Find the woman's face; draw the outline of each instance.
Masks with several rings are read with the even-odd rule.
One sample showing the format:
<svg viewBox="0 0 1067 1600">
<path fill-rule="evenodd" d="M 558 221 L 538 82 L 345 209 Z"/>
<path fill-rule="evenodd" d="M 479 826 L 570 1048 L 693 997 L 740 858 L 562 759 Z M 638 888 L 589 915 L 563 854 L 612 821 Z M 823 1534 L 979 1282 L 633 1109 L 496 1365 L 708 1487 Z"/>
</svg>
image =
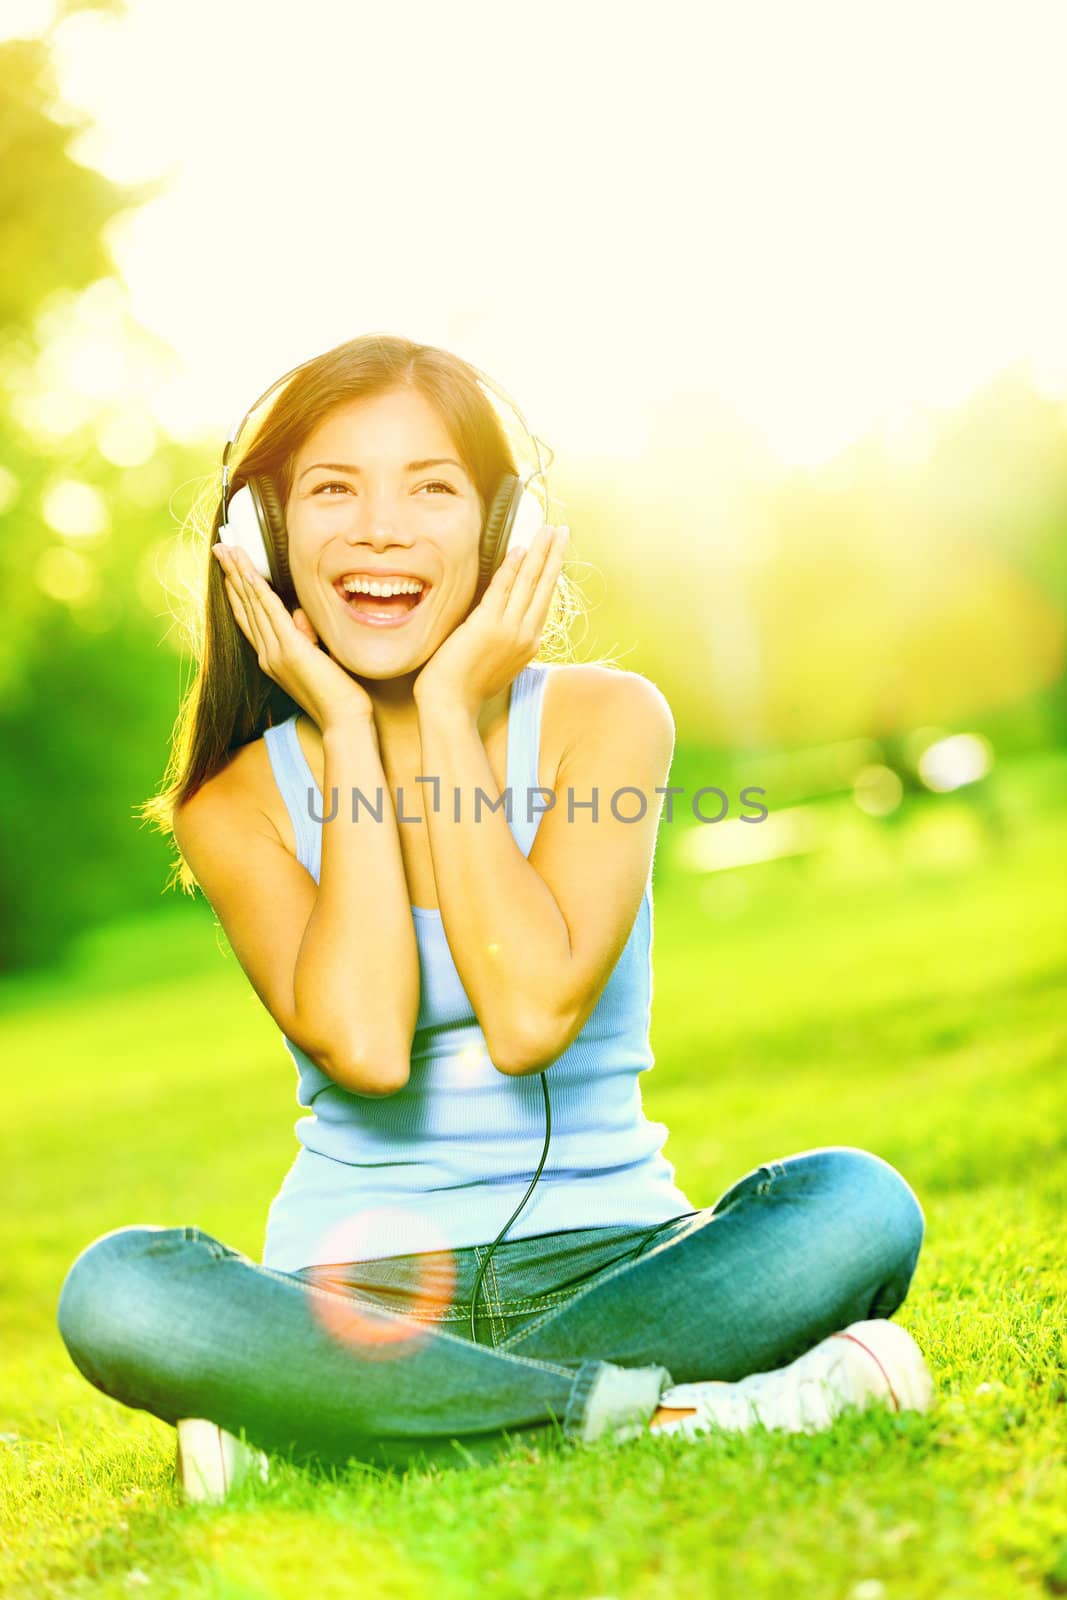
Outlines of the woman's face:
<svg viewBox="0 0 1067 1600">
<path fill-rule="evenodd" d="M 310 433 L 295 457 L 291 490 L 285 508 L 291 572 L 298 598 L 318 636 L 335 660 L 360 677 L 386 679 L 416 671 L 465 617 L 475 594 L 483 513 L 475 487 L 436 408 L 417 390 L 399 388 L 341 405 Z M 423 580 L 423 591 L 413 611 L 404 598 L 376 602 L 368 593 L 347 598 L 341 581 L 364 575 L 379 583 L 389 574 Z"/>
</svg>

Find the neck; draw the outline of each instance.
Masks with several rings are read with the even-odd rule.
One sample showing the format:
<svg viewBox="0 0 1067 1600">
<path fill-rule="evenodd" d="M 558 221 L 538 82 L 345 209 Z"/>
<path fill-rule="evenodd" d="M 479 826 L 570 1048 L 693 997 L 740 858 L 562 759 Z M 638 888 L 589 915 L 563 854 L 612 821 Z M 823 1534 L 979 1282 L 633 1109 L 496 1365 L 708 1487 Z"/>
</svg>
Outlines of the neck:
<svg viewBox="0 0 1067 1600">
<path fill-rule="evenodd" d="M 381 738 L 402 735 L 416 729 L 418 722 L 418 714 L 413 692 L 417 673 L 409 673 L 386 679 L 356 678 L 372 701 L 376 725 Z"/>
<path fill-rule="evenodd" d="M 357 679 L 372 701 L 379 739 L 386 744 L 401 744 L 418 733 L 419 715 L 413 692 L 417 672 L 387 679 Z M 510 694 L 510 684 L 497 695 L 483 702 L 478 715 L 479 730 L 484 736 L 507 711 Z"/>
</svg>

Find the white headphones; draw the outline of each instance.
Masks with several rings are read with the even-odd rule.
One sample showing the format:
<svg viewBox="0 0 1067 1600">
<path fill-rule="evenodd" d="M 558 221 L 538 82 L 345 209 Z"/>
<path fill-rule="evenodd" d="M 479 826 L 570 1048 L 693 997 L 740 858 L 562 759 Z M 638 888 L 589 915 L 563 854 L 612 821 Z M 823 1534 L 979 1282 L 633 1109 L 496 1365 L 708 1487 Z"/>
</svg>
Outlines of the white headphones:
<svg viewBox="0 0 1067 1600">
<path fill-rule="evenodd" d="M 228 439 L 222 457 L 222 486 L 218 533 L 219 541 L 243 549 L 261 576 L 270 582 L 291 610 L 298 603 L 289 568 L 284 509 L 273 481 L 264 475 L 254 475 L 229 497 L 229 454 L 249 417 L 278 387 L 311 363 L 305 360 L 271 385 L 244 415 Z M 479 577 L 474 602 L 478 602 L 510 547 L 526 549 L 545 522 L 545 507 L 528 484 L 544 476 L 540 443 L 511 402 L 507 402 L 518 415 L 529 438 L 534 442 L 538 466 L 525 482 L 509 472 L 503 476 L 487 512 L 480 540 Z M 489 379 L 474 369 L 480 382 L 495 390 Z"/>
</svg>

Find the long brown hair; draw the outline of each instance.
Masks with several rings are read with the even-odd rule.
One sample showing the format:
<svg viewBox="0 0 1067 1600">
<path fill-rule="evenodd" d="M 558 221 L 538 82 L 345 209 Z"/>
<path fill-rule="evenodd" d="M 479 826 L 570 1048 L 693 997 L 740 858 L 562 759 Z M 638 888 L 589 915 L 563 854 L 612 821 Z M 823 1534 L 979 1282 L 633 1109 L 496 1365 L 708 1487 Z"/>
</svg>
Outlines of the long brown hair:
<svg viewBox="0 0 1067 1600">
<path fill-rule="evenodd" d="M 338 406 L 400 386 L 412 386 L 436 406 L 478 493 L 483 517 L 504 472 L 520 474 L 513 445 L 474 368 L 451 352 L 393 335 L 367 334 L 335 347 L 302 367 L 281 391 L 257 427 L 247 422 L 245 440 L 230 476 L 230 496 L 252 475 L 271 477 L 284 506 L 290 493 L 294 461 L 306 438 Z M 235 621 L 225 590 L 224 575 L 211 551 L 221 519 L 221 472 L 212 475 L 181 530 L 191 537 L 191 557 L 198 563 L 184 621 L 196 671 L 183 697 L 171 738 L 169 759 L 160 790 L 138 808 L 139 816 L 173 838 L 173 812 L 230 761 L 236 750 L 301 708 L 260 668 L 255 651 Z M 570 625 L 583 609 L 579 590 L 561 573 L 535 659 L 573 660 Z M 167 884 L 193 893 L 195 880 L 179 851 Z M 552 520 L 546 488 L 540 490 L 546 521 Z"/>
</svg>

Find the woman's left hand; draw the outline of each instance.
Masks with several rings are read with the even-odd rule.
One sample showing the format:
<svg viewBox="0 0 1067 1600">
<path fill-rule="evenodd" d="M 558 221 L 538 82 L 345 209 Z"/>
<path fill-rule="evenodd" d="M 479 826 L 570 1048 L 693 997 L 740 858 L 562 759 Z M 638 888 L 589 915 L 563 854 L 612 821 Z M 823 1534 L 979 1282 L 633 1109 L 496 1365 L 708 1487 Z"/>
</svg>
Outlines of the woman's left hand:
<svg viewBox="0 0 1067 1600">
<path fill-rule="evenodd" d="M 535 656 L 565 554 L 570 529 L 545 524 L 525 550 L 510 548 L 475 608 L 431 656 L 416 678 L 413 691 L 417 702 L 428 697 L 462 705 L 476 716 L 482 704 L 502 691 Z"/>
</svg>

